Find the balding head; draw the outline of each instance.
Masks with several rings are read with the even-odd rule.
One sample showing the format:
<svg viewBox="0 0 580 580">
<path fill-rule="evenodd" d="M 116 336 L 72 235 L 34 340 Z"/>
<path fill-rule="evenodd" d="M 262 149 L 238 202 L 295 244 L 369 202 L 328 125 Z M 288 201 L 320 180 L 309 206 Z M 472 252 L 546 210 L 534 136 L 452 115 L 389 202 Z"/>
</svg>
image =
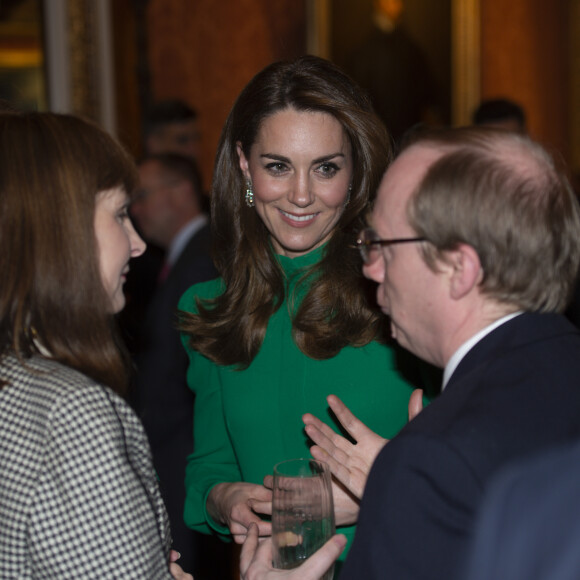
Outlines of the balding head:
<svg viewBox="0 0 580 580">
<path fill-rule="evenodd" d="M 505 132 L 481 129 L 456 129 L 417 136 L 405 149 L 420 147 L 440 151 L 441 155 L 429 168 L 410 201 L 408 208 L 409 223 L 417 233 L 431 241 L 425 247 L 424 256 L 432 268 L 447 250 L 463 243 L 472 246 L 478 254 L 484 273 L 480 290 L 498 301 L 532 311 L 560 311 L 565 308 L 573 287 L 580 260 L 580 217 L 577 202 L 567 178 L 558 170 L 549 154 L 540 146 L 524 136 Z"/>
</svg>

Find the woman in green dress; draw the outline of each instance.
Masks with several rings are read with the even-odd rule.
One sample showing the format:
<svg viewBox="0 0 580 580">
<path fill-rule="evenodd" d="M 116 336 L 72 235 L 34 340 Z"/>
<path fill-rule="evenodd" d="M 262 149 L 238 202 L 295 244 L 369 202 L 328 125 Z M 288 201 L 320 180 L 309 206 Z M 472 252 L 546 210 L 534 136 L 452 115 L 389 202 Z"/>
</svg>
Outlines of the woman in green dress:
<svg viewBox="0 0 580 580">
<path fill-rule="evenodd" d="M 362 277 L 359 253 L 354 244 L 391 155 L 389 137 L 363 92 L 331 62 L 308 55 L 297 60 L 272 64 L 255 76 L 239 96 L 227 120 L 218 146 L 211 200 L 214 258 L 221 278 L 191 287 L 179 302 L 183 340 L 190 357 L 188 381 L 196 396 L 194 422 L 194 449 L 187 466 L 185 521 L 192 528 L 206 533 L 231 534 L 236 542 L 243 543 L 249 523 L 257 522 L 261 535 L 271 534 L 267 515 L 272 492 L 261 484 L 277 462 L 310 455 L 301 417 L 306 412 L 328 417 L 327 394 L 335 394 L 374 431 L 389 439 L 407 422 L 407 406 L 413 387 L 400 376 L 393 347 L 385 335 L 386 327 L 374 305 L 373 290 Z M 337 526 L 356 519 L 358 503 L 336 483 L 334 489 Z M 354 525 L 339 530 L 352 538 Z"/>
</svg>

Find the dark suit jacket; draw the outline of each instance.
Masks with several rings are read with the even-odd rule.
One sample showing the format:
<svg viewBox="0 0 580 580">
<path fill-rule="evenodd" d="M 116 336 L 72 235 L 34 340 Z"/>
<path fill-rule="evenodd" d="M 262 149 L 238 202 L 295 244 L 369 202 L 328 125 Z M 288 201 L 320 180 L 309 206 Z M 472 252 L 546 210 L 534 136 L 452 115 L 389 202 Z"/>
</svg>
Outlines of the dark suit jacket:
<svg viewBox="0 0 580 580">
<path fill-rule="evenodd" d="M 371 471 L 362 502 L 358 528 L 353 545 L 345 564 L 340 579 L 454 579 L 462 572 L 474 523 L 474 515 L 488 481 L 499 469 L 511 461 L 580 436 L 580 332 L 562 316 L 550 314 L 523 314 L 495 329 L 471 349 L 459 364 L 443 393 L 402 430 L 380 453 Z"/>
<path fill-rule="evenodd" d="M 214 278 L 217 274 L 210 256 L 210 228 L 207 224 L 192 237 L 171 269 L 165 281 L 158 287 L 148 308 L 145 326 L 143 347 L 137 356 L 137 406 L 151 445 L 155 467 L 159 477 L 161 490 L 168 510 L 175 547 L 182 555 L 180 564 L 186 571 L 193 571 L 192 558 L 194 535 L 183 523 L 183 506 L 185 497 L 184 476 L 187 456 L 193 451 L 193 411 L 194 397 L 187 385 L 186 378 L 188 359 L 176 327 L 178 301 L 185 290 L 194 284 Z"/>
<path fill-rule="evenodd" d="M 580 573 L 580 445 L 576 445 L 544 454 L 540 457 L 509 468 L 496 479 L 486 495 L 477 528 L 475 544 L 466 580 L 578 580 Z"/>
</svg>

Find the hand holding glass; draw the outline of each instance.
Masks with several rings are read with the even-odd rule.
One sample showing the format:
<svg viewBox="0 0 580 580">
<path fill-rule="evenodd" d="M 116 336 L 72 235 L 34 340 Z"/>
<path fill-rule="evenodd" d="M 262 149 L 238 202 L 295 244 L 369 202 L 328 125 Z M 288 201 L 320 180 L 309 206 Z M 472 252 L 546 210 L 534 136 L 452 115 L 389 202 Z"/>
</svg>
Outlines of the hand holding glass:
<svg viewBox="0 0 580 580">
<path fill-rule="evenodd" d="M 330 470 L 324 462 L 308 459 L 296 459 L 277 464 L 274 468 L 272 517 L 273 566 L 280 569 L 291 569 L 300 565 L 335 534 L 334 510 Z M 333 575 L 332 568 L 323 576 L 323 580 L 331 580 Z"/>
</svg>

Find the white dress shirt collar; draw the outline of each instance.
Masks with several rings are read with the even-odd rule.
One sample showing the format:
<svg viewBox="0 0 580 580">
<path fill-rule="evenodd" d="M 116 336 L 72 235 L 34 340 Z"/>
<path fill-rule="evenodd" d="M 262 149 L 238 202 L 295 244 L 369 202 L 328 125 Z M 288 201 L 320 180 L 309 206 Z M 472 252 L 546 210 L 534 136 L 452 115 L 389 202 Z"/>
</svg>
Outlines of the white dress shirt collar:
<svg viewBox="0 0 580 580">
<path fill-rule="evenodd" d="M 522 313 L 522 311 L 517 311 L 519 312 L 512 313 L 500 318 L 478 332 L 460 346 L 455 352 L 449 360 L 444 370 L 442 390 L 444 389 L 456 368 L 468 352 L 480 341 L 488 334 L 503 324 Z"/>
<path fill-rule="evenodd" d="M 208 221 L 208 216 L 202 214 L 194 218 L 180 230 L 173 240 L 167 253 L 166 261 L 169 266 L 173 266 L 178 259 L 188 242 L 201 228 L 205 226 Z"/>
</svg>

